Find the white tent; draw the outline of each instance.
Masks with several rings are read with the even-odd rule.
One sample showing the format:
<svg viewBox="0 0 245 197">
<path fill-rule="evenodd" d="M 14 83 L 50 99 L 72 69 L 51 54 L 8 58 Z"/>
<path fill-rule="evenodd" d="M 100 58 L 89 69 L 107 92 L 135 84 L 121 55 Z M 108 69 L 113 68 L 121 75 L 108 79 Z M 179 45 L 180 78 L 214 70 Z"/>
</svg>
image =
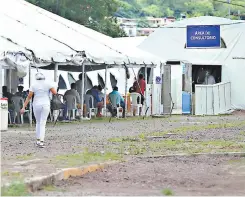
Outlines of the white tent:
<svg viewBox="0 0 245 197">
<path fill-rule="evenodd" d="M 35 52 L 41 48 L 44 51 L 39 51 L 40 55 L 44 60 L 49 59 L 49 56 L 54 57 L 58 51 L 60 56 L 66 59 L 68 55 L 84 51 L 90 62 L 97 64 L 121 64 L 128 63 L 128 58 L 91 38 L 72 29 L 55 19 L 58 17 L 60 21 L 64 21 L 67 22 L 67 20 L 48 12 L 29 3 L 23 0 L 2 0 L 0 3 L 1 23 L 2 22 L 1 26 L 6 28 L 1 28 L 0 34 L 12 39 L 16 42 L 23 42 L 24 47 L 31 49 Z M 13 27 L 17 26 L 17 30 L 13 31 Z M 58 49 L 60 50 L 54 50 L 53 48 Z M 28 44 L 30 46 L 24 46 Z M 39 57 L 38 53 L 37 57 Z"/>
<path fill-rule="evenodd" d="M 138 47 L 144 50 L 167 60 L 185 60 L 197 65 L 222 65 L 222 82 L 231 82 L 231 87 L 232 107 L 235 109 L 245 109 L 245 94 L 243 86 L 245 82 L 244 74 L 245 72 L 245 52 L 244 48 L 245 38 L 245 23 L 241 21 L 236 21 L 228 19 L 216 17 L 205 16 L 203 17 L 198 17 L 179 21 L 158 29 L 141 43 Z M 209 49 L 185 49 L 186 41 L 186 29 L 187 25 L 220 25 L 221 29 L 221 35 L 223 48 Z"/>
</svg>

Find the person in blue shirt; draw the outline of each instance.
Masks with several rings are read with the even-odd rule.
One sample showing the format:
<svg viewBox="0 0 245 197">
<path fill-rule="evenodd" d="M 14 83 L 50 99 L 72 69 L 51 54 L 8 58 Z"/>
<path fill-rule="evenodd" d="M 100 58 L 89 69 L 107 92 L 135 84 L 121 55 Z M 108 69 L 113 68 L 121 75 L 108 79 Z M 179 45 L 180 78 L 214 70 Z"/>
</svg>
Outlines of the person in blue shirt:
<svg viewBox="0 0 245 197">
<path fill-rule="evenodd" d="M 125 103 L 124 99 L 118 91 L 118 87 L 115 86 L 113 89 L 113 90 L 109 95 L 109 99 L 111 95 L 118 95 L 116 102 L 117 106 L 119 106 L 123 108 L 123 117 L 125 117 Z M 113 107 L 111 103 L 108 105 L 108 110 L 111 112 L 112 116 L 116 116 L 116 109 L 113 109 Z"/>
<path fill-rule="evenodd" d="M 99 95 L 99 91 L 98 86 L 94 86 L 92 89 L 88 90 L 86 94 L 89 94 L 93 96 L 94 98 L 94 103 L 95 107 L 97 107 L 98 108 L 97 117 L 102 117 L 101 110 L 102 112 L 103 102 L 103 97 L 102 99 Z"/>
</svg>

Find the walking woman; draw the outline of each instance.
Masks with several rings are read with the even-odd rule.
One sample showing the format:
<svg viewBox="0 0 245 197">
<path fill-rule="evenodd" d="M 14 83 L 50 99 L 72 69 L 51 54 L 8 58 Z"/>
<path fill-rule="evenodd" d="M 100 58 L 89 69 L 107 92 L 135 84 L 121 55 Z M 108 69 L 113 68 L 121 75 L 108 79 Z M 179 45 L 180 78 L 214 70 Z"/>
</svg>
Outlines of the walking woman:
<svg viewBox="0 0 245 197">
<path fill-rule="evenodd" d="M 31 86 L 29 92 L 28 97 L 27 97 L 23 107 L 20 112 L 21 113 L 23 114 L 27 105 L 32 98 L 33 94 L 34 94 L 33 108 L 34 114 L 36 121 L 36 134 L 37 140 L 36 145 L 41 148 L 44 148 L 45 129 L 47 118 L 50 111 L 50 92 L 53 94 L 57 94 L 56 87 L 52 86 L 50 82 L 45 81 L 45 77 L 42 73 L 38 73 L 35 75 L 36 81 L 37 79 L 36 83 Z"/>
</svg>

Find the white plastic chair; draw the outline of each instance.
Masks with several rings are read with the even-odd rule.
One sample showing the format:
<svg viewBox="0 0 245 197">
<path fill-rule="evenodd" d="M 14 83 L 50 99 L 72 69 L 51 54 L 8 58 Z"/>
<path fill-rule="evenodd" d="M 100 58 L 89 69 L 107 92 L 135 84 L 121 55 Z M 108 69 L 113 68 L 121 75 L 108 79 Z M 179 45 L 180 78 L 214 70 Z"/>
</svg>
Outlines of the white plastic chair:
<svg viewBox="0 0 245 197">
<path fill-rule="evenodd" d="M 72 118 L 74 121 L 76 112 L 77 109 L 76 104 L 76 96 L 72 95 L 66 95 L 64 98 L 66 106 L 67 106 L 67 114 L 69 121 L 71 118 L 71 111 L 72 113 Z"/>
<path fill-rule="evenodd" d="M 130 94 L 131 104 L 131 108 L 132 114 L 135 108 L 137 109 L 136 114 L 137 115 L 139 115 L 140 107 L 142 112 L 143 105 L 141 103 L 141 95 L 138 93 L 132 93 Z M 139 99 L 139 105 L 137 101 L 137 100 Z"/>
<path fill-rule="evenodd" d="M 112 106 L 112 110 L 116 109 L 117 113 L 117 118 L 121 117 L 120 116 L 119 114 L 121 110 L 121 114 L 123 111 L 123 109 L 120 105 L 120 103 L 118 108 L 117 103 L 118 98 L 120 101 L 120 96 L 116 94 L 109 94 L 110 103 Z"/>
<path fill-rule="evenodd" d="M 14 107 L 14 123 L 16 123 L 16 118 L 17 116 L 18 121 L 20 116 L 20 121 L 22 125 L 24 122 L 23 114 L 20 114 L 20 110 L 21 110 L 24 104 L 24 99 L 22 97 L 18 96 L 13 96 L 11 99 L 13 103 Z M 25 110 L 24 114 L 27 113 L 28 115 L 29 120 L 30 122 L 30 117 L 29 110 Z"/>
<path fill-rule="evenodd" d="M 92 114 L 93 112 L 95 117 L 97 109 L 94 107 L 94 97 L 91 95 L 86 94 L 85 97 L 85 102 L 87 110 L 89 110 L 89 117 L 91 120 Z"/>
</svg>

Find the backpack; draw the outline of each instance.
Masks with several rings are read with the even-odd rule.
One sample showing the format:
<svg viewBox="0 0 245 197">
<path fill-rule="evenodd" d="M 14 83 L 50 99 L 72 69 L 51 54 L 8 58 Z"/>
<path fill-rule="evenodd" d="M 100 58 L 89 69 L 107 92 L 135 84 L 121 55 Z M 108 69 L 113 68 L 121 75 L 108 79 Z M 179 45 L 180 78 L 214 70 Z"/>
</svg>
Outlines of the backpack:
<svg viewBox="0 0 245 197">
<path fill-rule="evenodd" d="M 58 94 L 54 95 L 53 96 L 51 102 L 51 110 L 59 110 L 64 108 L 64 105 L 60 99 L 58 95 Z"/>
</svg>

